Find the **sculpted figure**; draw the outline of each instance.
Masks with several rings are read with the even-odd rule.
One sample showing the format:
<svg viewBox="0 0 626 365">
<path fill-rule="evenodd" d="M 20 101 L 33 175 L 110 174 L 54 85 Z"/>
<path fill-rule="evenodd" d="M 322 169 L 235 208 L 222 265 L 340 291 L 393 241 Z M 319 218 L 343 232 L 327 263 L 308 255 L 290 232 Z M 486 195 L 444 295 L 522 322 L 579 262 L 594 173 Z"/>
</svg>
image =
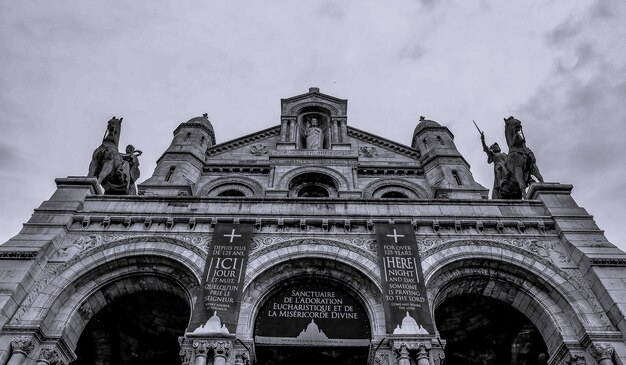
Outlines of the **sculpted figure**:
<svg viewBox="0 0 626 365">
<path fill-rule="evenodd" d="M 139 177 L 139 162 L 137 157 L 143 153 L 134 149 L 133 145 L 129 145 L 126 150 L 126 154 L 122 154 L 118 151 L 118 147 L 121 129 L 122 118 L 113 117 L 108 123 L 106 132 L 101 145 L 94 151 L 89 168 L 88 176 L 95 177 L 102 186 L 106 194 L 114 194 L 123 195 L 136 194 L 134 183 Z"/>
<path fill-rule="evenodd" d="M 500 190 L 503 182 L 506 177 L 507 173 L 506 166 L 507 158 L 507 154 L 503 153 L 497 143 L 492 144 L 489 148 L 486 146 L 484 132 L 481 132 L 481 140 L 484 152 L 488 155 L 488 163 L 494 163 L 494 184 L 492 192 L 492 199 L 500 199 L 502 198 Z"/>
<path fill-rule="evenodd" d="M 306 141 L 305 148 L 315 150 L 322 148 L 322 131 L 320 127 L 319 129 L 318 122 L 317 118 L 312 118 L 308 123 L 307 121 L 307 127 L 305 133 L 306 137 Z"/>
<path fill-rule="evenodd" d="M 501 187 L 501 193 L 504 198 L 526 198 L 526 188 L 533 180 L 533 175 L 538 181 L 543 182 L 543 178 L 539 171 L 534 154 L 526 145 L 525 137 L 522 130 L 522 126 L 520 121 L 511 116 L 505 119 L 505 135 L 509 150 L 506 166 L 509 175 L 504 183 Z"/>
</svg>

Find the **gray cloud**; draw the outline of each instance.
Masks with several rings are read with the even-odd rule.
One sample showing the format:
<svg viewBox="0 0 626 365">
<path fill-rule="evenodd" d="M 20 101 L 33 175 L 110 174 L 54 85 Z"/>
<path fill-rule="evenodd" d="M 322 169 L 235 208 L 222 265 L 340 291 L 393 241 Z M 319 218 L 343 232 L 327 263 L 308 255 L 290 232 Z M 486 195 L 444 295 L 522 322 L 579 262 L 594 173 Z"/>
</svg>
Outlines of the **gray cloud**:
<svg viewBox="0 0 626 365">
<path fill-rule="evenodd" d="M 555 28 L 546 35 L 547 40 L 550 44 L 557 45 L 564 43 L 578 35 L 581 31 L 582 27 L 582 23 L 575 21 L 570 18 L 556 26 Z"/>
</svg>

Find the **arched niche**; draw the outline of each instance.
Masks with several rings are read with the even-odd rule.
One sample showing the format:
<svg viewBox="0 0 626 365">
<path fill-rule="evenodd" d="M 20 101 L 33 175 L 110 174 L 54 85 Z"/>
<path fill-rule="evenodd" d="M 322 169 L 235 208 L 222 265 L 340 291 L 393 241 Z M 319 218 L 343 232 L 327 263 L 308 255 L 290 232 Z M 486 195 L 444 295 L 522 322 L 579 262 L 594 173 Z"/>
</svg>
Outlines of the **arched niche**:
<svg viewBox="0 0 626 365">
<path fill-rule="evenodd" d="M 313 198 L 334 197 L 338 197 L 338 190 L 336 181 L 330 176 L 322 173 L 313 172 L 309 172 L 298 175 L 291 180 L 289 184 L 289 197 L 308 197 Z"/>
<path fill-rule="evenodd" d="M 296 144 L 298 149 L 314 150 L 331 149 L 332 134 L 338 132 L 331 129 L 331 114 L 329 110 L 318 106 L 311 106 L 301 109 L 297 117 L 298 127 L 298 134 L 296 140 Z M 316 141 L 316 135 L 319 135 L 319 143 L 311 145 L 310 141 Z M 316 133 L 316 127 L 318 130 Z"/>
</svg>

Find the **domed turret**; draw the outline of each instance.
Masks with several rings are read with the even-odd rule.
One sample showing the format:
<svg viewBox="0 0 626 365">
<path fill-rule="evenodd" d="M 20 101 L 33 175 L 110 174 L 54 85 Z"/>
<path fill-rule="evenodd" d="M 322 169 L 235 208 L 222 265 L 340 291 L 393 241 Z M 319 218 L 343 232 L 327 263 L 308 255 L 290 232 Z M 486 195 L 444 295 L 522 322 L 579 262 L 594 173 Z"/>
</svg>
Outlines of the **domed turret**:
<svg viewBox="0 0 626 365">
<path fill-rule="evenodd" d="M 415 138 L 419 133 L 428 128 L 439 128 L 443 127 L 437 122 L 432 120 L 425 119 L 425 117 L 424 116 L 420 116 L 419 122 L 417 126 L 415 127 L 413 135 L 413 139 L 415 142 Z"/>
<path fill-rule="evenodd" d="M 216 145 L 215 132 L 206 112 L 202 116 L 194 117 L 179 125 L 174 131 L 174 137 L 169 147 L 157 162 L 157 167 L 152 177 L 142 184 L 143 189 L 153 186 L 167 186 L 166 190 L 161 189 L 160 194 L 166 192 L 173 195 L 191 195 L 196 184 L 201 175 L 207 149 Z"/>
</svg>

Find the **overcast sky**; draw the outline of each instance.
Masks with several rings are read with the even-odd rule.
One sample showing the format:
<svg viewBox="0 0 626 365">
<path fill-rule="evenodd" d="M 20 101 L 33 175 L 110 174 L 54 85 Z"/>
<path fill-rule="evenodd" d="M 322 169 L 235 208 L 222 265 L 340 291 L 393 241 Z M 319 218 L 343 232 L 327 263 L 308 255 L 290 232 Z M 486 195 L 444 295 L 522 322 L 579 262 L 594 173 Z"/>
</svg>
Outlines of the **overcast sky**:
<svg viewBox="0 0 626 365">
<path fill-rule="evenodd" d="M 100 144 L 107 120 L 113 115 L 124 117 L 120 148 L 129 143 L 144 151 L 141 161 L 142 181 L 151 175 L 157 158 L 167 148 L 177 125 L 206 111 L 215 128 L 218 143 L 280 124 L 280 98 L 301 94 L 313 85 L 330 95 L 348 99 L 348 125 L 409 145 L 412 132 L 421 114 L 450 127 L 458 148 L 470 163 L 476 181 L 491 188 L 494 168 L 488 165 L 472 120 L 478 121 L 488 140 L 505 146 L 503 118 L 513 114 L 523 122 L 526 137 L 546 181 L 574 184 L 574 198 L 591 213 L 612 243 L 626 249 L 626 227 L 623 210 L 626 199 L 626 4 L 623 0 L 577 1 L 361 1 L 66 1 L 27 1 L 1 0 L 0 5 L 0 118 L 3 136 L 0 140 L 0 243 L 18 233 L 35 208 L 55 191 L 54 178 L 86 174 L 93 150 Z"/>
</svg>

